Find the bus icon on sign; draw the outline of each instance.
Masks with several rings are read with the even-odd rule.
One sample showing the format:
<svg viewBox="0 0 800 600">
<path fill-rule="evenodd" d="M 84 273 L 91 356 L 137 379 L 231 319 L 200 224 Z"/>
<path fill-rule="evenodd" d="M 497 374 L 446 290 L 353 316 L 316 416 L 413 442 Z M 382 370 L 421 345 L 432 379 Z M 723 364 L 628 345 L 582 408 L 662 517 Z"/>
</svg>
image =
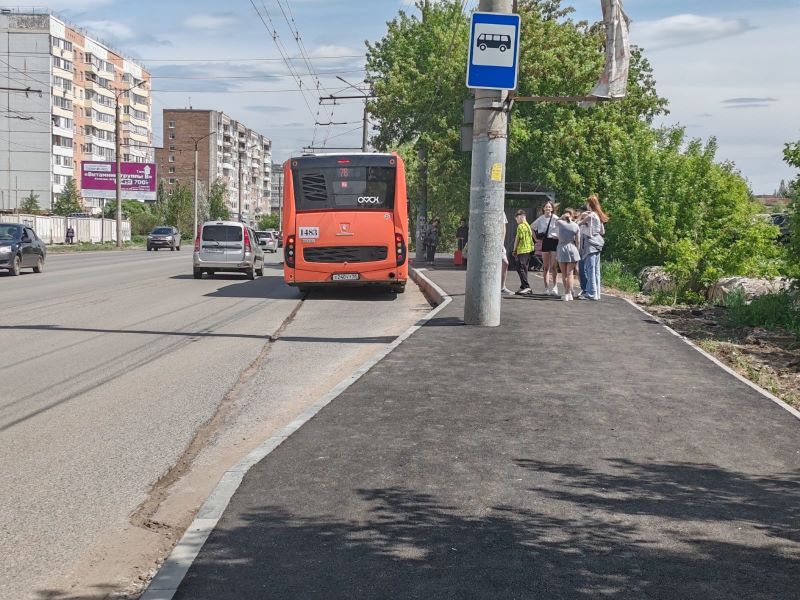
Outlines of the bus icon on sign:
<svg viewBox="0 0 800 600">
<path fill-rule="evenodd" d="M 485 51 L 489 48 L 499 49 L 503 53 L 511 47 L 511 38 L 509 35 L 487 34 L 480 34 L 477 39 L 477 46 L 481 51 Z"/>
</svg>

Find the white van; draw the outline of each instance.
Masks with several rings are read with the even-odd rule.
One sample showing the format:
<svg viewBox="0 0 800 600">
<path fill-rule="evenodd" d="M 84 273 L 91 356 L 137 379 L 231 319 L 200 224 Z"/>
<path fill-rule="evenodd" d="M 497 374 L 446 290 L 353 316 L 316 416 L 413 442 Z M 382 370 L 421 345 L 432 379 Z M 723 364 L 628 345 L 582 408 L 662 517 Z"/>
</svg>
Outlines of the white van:
<svg viewBox="0 0 800 600">
<path fill-rule="evenodd" d="M 242 223 L 233 221 L 217 221 L 203 223 L 200 234 L 195 241 L 195 247 L 193 257 L 193 274 L 195 279 L 201 279 L 204 272 L 212 276 L 217 272 L 240 272 L 246 274 L 250 280 L 263 275 L 264 263 L 264 253 L 260 247 L 254 230 Z"/>
</svg>

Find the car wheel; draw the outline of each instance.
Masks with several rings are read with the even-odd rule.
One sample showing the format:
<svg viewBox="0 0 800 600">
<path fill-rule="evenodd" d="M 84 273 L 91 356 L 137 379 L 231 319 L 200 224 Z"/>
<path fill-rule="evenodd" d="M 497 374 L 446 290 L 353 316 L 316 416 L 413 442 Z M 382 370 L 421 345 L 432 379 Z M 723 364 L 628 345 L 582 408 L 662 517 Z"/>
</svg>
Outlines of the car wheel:
<svg viewBox="0 0 800 600">
<path fill-rule="evenodd" d="M 245 275 L 246 274 L 248 279 L 253 281 L 256 277 L 256 272 L 254 267 L 245 271 Z"/>
<path fill-rule="evenodd" d="M 257 276 L 261 277 L 264 275 L 264 271 L 263 262 L 261 268 L 257 269 L 255 272 Z"/>
<path fill-rule="evenodd" d="M 21 257 L 18 255 L 13 259 L 11 267 L 9 271 L 12 276 L 19 276 L 21 271 Z"/>
<path fill-rule="evenodd" d="M 33 269 L 34 273 L 42 273 L 44 270 L 44 260 L 41 256 L 37 259 L 37 263 L 36 265 Z"/>
<path fill-rule="evenodd" d="M 153 249 L 157 252 L 159 249 L 160 248 L 156 247 Z"/>
<path fill-rule="evenodd" d="M 148 245 L 147 247 L 147 251 L 152 251 L 152 247 Z"/>
<path fill-rule="evenodd" d="M 173 253 L 176 249 L 176 248 L 173 244 L 170 248 L 172 252 L 173 250 Z"/>
<path fill-rule="evenodd" d="M 181 249 L 181 247 L 179 244 L 176 249 L 178 251 L 182 250 Z"/>
<path fill-rule="evenodd" d="M 481 44 L 479 47 L 481 51 L 485 51 L 487 47 L 485 44 Z"/>
<path fill-rule="evenodd" d="M 215 275 L 215 272 L 212 270 L 208 270 L 207 273 L 209 277 L 213 279 Z"/>
<path fill-rule="evenodd" d="M 193 270 L 193 278 L 196 279 L 202 279 L 203 272 L 201 269 L 195 268 Z"/>
</svg>

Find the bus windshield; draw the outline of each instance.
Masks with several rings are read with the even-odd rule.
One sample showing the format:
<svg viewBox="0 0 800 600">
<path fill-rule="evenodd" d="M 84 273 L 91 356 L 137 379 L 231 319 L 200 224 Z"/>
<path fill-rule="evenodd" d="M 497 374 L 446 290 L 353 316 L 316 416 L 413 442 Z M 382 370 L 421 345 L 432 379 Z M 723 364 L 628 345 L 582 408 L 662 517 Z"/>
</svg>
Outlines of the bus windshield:
<svg viewBox="0 0 800 600">
<path fill-rule="evenodd" d="M 367 210 L 371 209 L 390 210 L 394 208 L 396 166 L 376 166 L 352 164 L 318 165 L 309 161 L 302 162 L 294 172 L 295 194 L 296 207 L 298 211 L 343 210 Z"/>
</svg>

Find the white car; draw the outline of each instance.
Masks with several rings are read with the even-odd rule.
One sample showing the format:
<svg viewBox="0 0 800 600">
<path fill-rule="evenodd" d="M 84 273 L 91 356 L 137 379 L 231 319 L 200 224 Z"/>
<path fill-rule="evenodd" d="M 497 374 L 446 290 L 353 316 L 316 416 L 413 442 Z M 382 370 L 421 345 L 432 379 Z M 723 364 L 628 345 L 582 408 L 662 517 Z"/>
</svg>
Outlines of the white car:
<svg viewBox="0 0 800 600">
<path fill-rule="evenodd" d="M 257 231 L 256 234 L 258 238 L 259 244 L 264 251 L 273 253 L 277 252 L 279 247 L 277 233 L 271 229 L 266 231 Z"/>
<path fill-rule="evenodd" d="M 193 274 L 195 279 L 201 279 L 204 272 L 212 276 L 218 272 L 240 272 L 246 274 L 250 280 L 263 275 L 264 263 L 264 255 L 254 231 L 243 223 L 231 221 L 220 221 L 216 222 L 207 222 L 202 225 L 201 232 L 195 241 L 195 247 L 193 257 Z"/>
</svg>

